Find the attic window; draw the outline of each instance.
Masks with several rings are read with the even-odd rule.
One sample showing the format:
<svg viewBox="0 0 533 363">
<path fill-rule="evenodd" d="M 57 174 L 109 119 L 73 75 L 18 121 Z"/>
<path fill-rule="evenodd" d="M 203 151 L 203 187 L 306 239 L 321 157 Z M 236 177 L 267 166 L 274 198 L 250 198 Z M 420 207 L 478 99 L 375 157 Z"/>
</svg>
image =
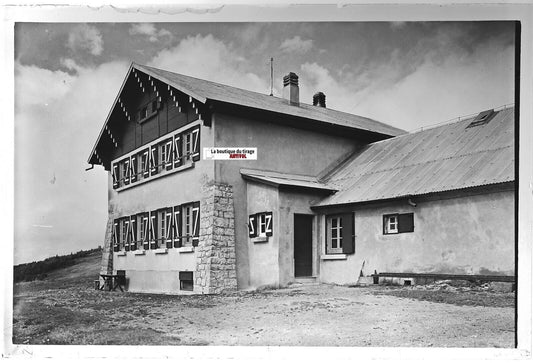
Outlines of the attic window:
<svg viewBox="0 0 533 363">
<path fill-rule="evenodd" d="M 484 125 L 488 123 L 493 117 L 495 113 L 493 109 L 489 109 L 491 110 L 484 111 L 478 114 L 476 117 L 467 127 L 468 128 Z"/>
</svg>

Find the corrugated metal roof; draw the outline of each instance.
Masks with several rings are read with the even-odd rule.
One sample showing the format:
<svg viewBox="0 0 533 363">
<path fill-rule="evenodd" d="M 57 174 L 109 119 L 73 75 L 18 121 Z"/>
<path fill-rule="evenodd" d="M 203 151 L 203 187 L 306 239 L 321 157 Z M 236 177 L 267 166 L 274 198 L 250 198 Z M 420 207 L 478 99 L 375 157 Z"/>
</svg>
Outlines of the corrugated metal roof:
<svg viewBox="0 0 533 363">
<path fill-rule="evenodd" d="M 476 118 L 472 118 L 422 131 L 403 135 L 371 144 L 328 176 L 325 183 L 331 187 L 339 189 L 337 193 L 320 202 L 317 206 L 337 205 L 403 197 L 467 188 L 477 186 L 514 181 L 514 107 L 498 111 L 493 118 L 486 124 L 473 127 L 466 127 Z"/>
<path fill-rule="evenodd" d="M 243 169 L 240 169 L 241 175 L 246 179 L 252 180 L 265 183 L 269 185 L 277 186 L 281 185 L 328 191 L 333 192 L 338 190 L 329 186 L 319 182 L 316 177 L 282 173 L 269 171 L 250 169 Z"/>
<path fill-rule="evenodd" d="M 375 120 L 327 108 L 315 106 L 301 102 L 298 106 L 290 105 L 282 98 L 267 95 L 209 81 L 204 80 L 167 71 L 143 65 L 133 64 L 135 68 L 163 81 L 181 91 L 190 94 L 201 102 L 212 100 L 264 110 L 304 118 L 315 121 L 364 130 L 391 136 L 397 136 L 405 133 L 405 131 Z"/>
</svg>

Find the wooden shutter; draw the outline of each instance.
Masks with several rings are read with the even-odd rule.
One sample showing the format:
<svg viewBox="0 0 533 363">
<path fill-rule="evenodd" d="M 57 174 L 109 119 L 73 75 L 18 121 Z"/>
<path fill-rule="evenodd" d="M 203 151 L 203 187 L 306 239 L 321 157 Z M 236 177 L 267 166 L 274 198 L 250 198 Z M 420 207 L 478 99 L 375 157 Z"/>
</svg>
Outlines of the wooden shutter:
<svg viewBox="0 0 533 363">
<path fill-rule="evenodd" d="M 200 204 L 199 202 L 195 202 L 193 203 L 192 214 L 192 232 L 193 236 L 192 241 L 192 246 L 198 246 L 199 240 L 200 217 Z"/>
<path fill-rule="evenodd" d="M 125 186 L 126 185 L 128 185 L 130 181 L 130 163 L 129 159 L 126 159 L 121 162 L 122 166 L 123 176 Z"/>
<path fill-rule="evenodd" d="M 125 229 L 125 233 L 123 233 L 123 236 L 125 236 L 124 247 L 125 245 L 125 251 L 129 251 L 130 249 L 130 229 L 129 231 L 130 225 L 130 221 L 128 217 L 125 217 L 123 221 L 123 225 Z"/>
<path fill-rule="evenodd" d="M 341 232 L 342 238 L 342 249 L 344 254 L 353 254 L 355 251 L 355 244 L 354 217 L 354 213 L 349 213 L 341 216 L 342 220 L 342 228 Z"/>
<path fill-rule="evenodd" d="M 173 208 L 173 212 L 174 220 L 173 224 L 174 234 L 173 239 L 174 237 L 174 247 L 178 248 L 182 245 L 181 241 L 182 231 L 182 223 L 181 210 L 181 206 L 179 205 L 174 207 Z"/>
<path fill-rule="evenodd" d="M 258 234 L 257 228 L 258 224 L 257 219 L 258 216 L 254 214 L 249 216 L 248 226 L 249 230 L 249 237 L 252 238 L 256 237 Z"/>
<path fill-rule="evenodd" d="M 113 163 L 112 168 L 113 187 L 113 189 L 115 189 L 119 187 L 119 168 L 118 163 Z"/>
<path fill-rule="evenodd" d="M 193 130 L 192 133 L 192 160 L 195 161 L 199 161 L 200 159 L 200 128 L 199 126 Z"/>
<path fill-rule="evenodd" d="M 113 225 L 113 240 L 114 252 L 118 252 L 119 250 L 119 237 L 120 239 L 119 232 L 119 220 L 117 219 L 115 219 Z"/>
<path fill-rule="evenodd" d="M 265 231 L 267 236 L 272 236 L 273 232 L 273 216 L 272 212 L 266 212 L 265 215 L 266 222 Z"/>
<path fill-rule="evenodd" d="M 172 248 L 173 246 L 173 240 L 172 236 L 173 228 L 173 215 L 172 208 L 167 208 L 165 215 L 166 225 L 165 224 L 166 230 L 166 237 L 165 235 L 166 241 L 166 247 L 168 248 Z"/>
<path fill-rule="evenodd" d="M 137 162 L 137 157 L 136 155 L 132 155 L 130 161 L 130 172 L 131 182 L 133 183 L 137 181 L 137 171 L 138 167 Z"/>
<path fill-rule="evenodd" d="M 144 213 L 142 219 L 143 219 L 143 223 L 144 233 L 143 245 L 145 250 L 148 250 L 149 248 L 150 233 L 149 222 L 149 213 Z"/>
<path fill-rule="evenodd" d="M 164 146 L 165 148 L 165 152 L 166 156 L 165 165 L 166 170 L 168 170 L 172 169 L 173 165 L 173 143 L 172 139 L 171 139 L 167 141 Z"/>
<path fill-rule="evenodd" d="M 150 239 L 149 237 L 150 243 L 150 248 L 152 249 L 156 249 L 157 247 L 157 228 L 158 224 L 157 223 L 157 211 L 152 211 L 154 212 L 150 212 L 149 221 Z"/>
<path fill-rule="evenodd" d="M 411 232 L 415 231 L 414 230 L 414 214 L 412 213 L 408 213 L 404 214 L 399 214 L 398 217 L 398 233 Z"/>
<path fill-rule="evenodd" d="M 137 216 L 133 215 L 135 216 L 130 216 L 130 236 L 131 234 L 130 241 L 130 248 L 131 252 L 136 250 L 137 238 Z"/>
<path fill-rule="evenodd" d="M 179 134 L 174 136 L 174 146 L 173 150 L 174 158 L 174 167 L 178 167 L 182 165 L 183 159 L 182 157 L 183 155 L 182 136 L 183 135 Z"/>
<path fill-rule="evenodd" d="M 150 174 L 153 175 L 157 174 L 158 172 L 158 145 L 153 145 L 150 150 Z"/>
<path fill-rule="evenodd" d="M 143 171 L 142 169 L 143 177 L 146 178 L 150 176 L 150 164 L 149 160 L 150 160 L 149 154 L 149 150 L 147 148 L 142 154 L 141 158 L 142 158 L 141 164 L 143 165 Z"/>
</svg>

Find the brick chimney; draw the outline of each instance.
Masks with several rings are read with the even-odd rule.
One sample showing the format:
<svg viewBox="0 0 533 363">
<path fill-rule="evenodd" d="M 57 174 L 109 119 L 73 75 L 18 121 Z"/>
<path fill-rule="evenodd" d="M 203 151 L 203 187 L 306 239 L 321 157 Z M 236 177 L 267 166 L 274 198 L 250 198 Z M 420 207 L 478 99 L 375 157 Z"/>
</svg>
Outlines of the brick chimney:
<svg viewBox="0 0 533 363">
<path fill-rule="evenodd" d="M 287 100 L 290 105 L 294 105 L 299 106 L 299 94 L 298 77 L 295 73 L 291 72 L 288 75 L 284 76 L 283 81 L 284 88 L 283 89 L 283 98 Z"/>
<path fill-rule="evenodd" d="M 313 97 L 313 105 L 316 106 L 326 108 L 326 97 L 324 93 L 322 92 L 317 92 Z"/>
</svg>

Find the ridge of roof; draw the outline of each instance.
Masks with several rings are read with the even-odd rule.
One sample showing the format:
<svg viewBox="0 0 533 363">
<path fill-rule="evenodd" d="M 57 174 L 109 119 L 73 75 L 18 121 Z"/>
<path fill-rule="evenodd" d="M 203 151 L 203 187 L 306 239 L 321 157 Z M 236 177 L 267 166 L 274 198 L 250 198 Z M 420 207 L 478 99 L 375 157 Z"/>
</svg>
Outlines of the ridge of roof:
<svg viewBox="0 0 533 363">
<path fill-rule="evenodd" d="M 205 103 L 207 99 L 265 110 L 323 122 L 328 122 L 335 125 L 350 127 L 389 136 L 396 136 L 406 133 L 406 131 L 377 120 L 330 108 L 314 106 L 301 101 L 298 106 L 289 105 L 284 98 L 273 96 L 228 85 L 198 78 L 149 66 L 133 63 L 136 69 L 150 73 L 154 77 L 161 77 L 166 82 L 186 93 L 191 92 L 195 93 L 194 97 Z M 178 80 L 197 83 L 188 87 L 180 84 Z M 217 92 L 221 88 L 224 92 Z M 193 89 L 195 87 L 204 89 Z"/>
</svg>

